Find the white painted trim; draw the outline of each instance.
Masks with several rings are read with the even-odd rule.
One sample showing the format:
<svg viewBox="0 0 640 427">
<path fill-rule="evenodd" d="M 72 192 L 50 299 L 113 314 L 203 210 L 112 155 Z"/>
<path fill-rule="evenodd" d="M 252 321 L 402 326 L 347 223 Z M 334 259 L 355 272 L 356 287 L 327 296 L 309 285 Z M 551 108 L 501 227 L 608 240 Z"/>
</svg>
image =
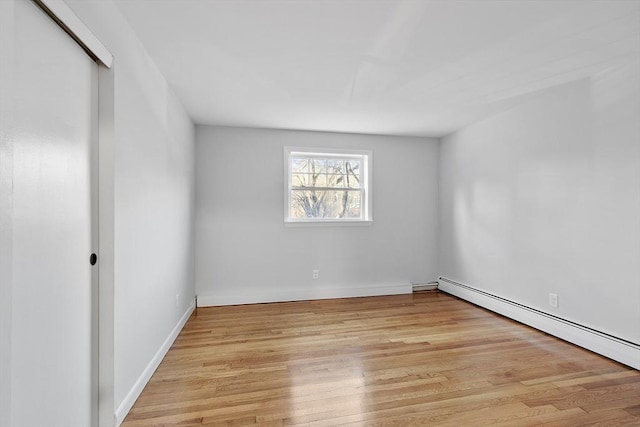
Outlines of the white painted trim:
<svg viewBox="0 0 640 427">
<path fill-rule="evenodd" d="M 13 97 L 13 83 L 14 63 L 13 59 L 14 39 L 14 2 L 0 0 L 0 83 L 0 140 L 0 426 L 10 426 L 12 406 L 12 347 L 13 329 L 12 324 L 13 248 L 13 174 L 14 165 L 13 154 L 14 149 L 13 122 L 13 105 L 11 101 Z"/>
<path fill-rule="evenodd" d="M 109 69 L 113 61 L 113 56 L 109 51 L 79 18 L 67 4 L 62 0 L 33 0 L 48 14 L 84 48 L 92 56 Z"/>
<path fill-rule="evenodd" d="M 437 290 L 438 288 L 438 283 L 436 282 L 431 282 L 429 283 L 414 283 L 412 284 L 412 288 L 413 292 L 426 291 L 430 291 Z"/>
<path fill-rule="evenodd" d="M 115 212 L 114 180 L 115 148 L 114 122 L 115 112 L 115 67 L 111 69 L 99 66 L 98 71 L 99 90 L 98 149 L 98 211 L 99 223 L 98 252 L 99 256 L 98 267 L 99 280 L 98 297 L 99 301 L 98 330 L 99 347 L 98 400 L 98 426 L 103 427 L 113 427 L 115 423 L 114 382 L 114 310 L 115 268 L 114 264 Z"/>
<path fill-rule="evenodd" d="M 636 369 L 640 369 L 640 345 L 628 342 L 560 318 L 487 293 L 446 278 L 440 277 L 438 281 L 438 289 L 442 291 L 478 305 L 522 323 L 607 357 Z"/>
<path fill-rule="evenodd" d="M 170 333 L 149 363 L 141 375 L 118 407 L 115 414 L 116 426 L 120 426 L 155 371 L 158 367 L 182 329 L 195 309 L 195 300 L 190 305 L 184 314 Z"/>
<path fill-rule="evenodd" d="M 298 301 L 322 299 L 344 298 L 387 295 L 408 294 L 412 293 L 412 287 L 410 283 L 405 284 L 352 287 L 317 288 L 311 287 L 304 289 L 299 289 L 282 292 L 261 292 L 249 291 L 227 292 L 223 295 L 214 295 L 210 294 L 198 295 L 198 307 L 233 305 L 279 302 Z"/>
<path fill-rule="evenodd" d="M 328 148 L 319 148 L 283 146 L 284 157 L 283 161 L 284 181 L 284 220 L 285 226 L 308 226 L 312 225 L 333 226 L 351 226 L 372 225 L 373 221 L 373 187 L 372 183 L 373 151 L 360 149 Z M 291 193 L 291 167 L 290 158 L 293 153 L 305 154 L 313 157 L 324 158 L 335 157 L 356 158 L 360 158 L 363 165 L 361 177 L 362 196 L 364 200 L 363 206 L 364 210 L 362 218 L 353 220 L 347 219 L 290 219 Z"/>
<path fill-rule="evenodd" d="M 285 220 L 284 224 L 286 228 L 305 227 L 348 227 L 371 226 L 373 225 L 373 220 L 325 220 L 320 219 L 316 220 L 299 220 L 293 221 Z"/>
</svg>

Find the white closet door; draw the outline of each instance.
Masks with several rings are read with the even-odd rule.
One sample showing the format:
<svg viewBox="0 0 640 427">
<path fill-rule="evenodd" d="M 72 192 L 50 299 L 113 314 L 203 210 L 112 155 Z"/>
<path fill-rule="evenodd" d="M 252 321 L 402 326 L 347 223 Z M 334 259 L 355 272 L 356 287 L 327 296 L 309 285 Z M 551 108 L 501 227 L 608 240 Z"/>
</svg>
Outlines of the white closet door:
<svg viewBox="0 0 640 427">
<path fill-rule="evenodd" d="M 97 222 L 96 212 L 92 206 L 92 158 L 97 147 L 97 66 L 76 42 L 29 0 L 15 0 L 14 76 L 13 87 L 14 146 L 12 332 L 12 426 L 85 427 L 96 424 L 95 392 L 96 352 L 92 306 L 92 269 L 89 260 L 92 249 L 92 230 Z"/>
</svg>

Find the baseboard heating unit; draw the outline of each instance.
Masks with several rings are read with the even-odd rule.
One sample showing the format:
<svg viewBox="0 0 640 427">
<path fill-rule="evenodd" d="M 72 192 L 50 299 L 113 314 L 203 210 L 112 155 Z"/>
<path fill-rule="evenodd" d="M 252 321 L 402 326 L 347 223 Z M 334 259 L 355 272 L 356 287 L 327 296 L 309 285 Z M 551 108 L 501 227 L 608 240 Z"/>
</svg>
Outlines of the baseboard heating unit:
<svg viewBox="0 0 640 427">
<path fill-rule="evenodd" d="M 438 277 L 438 290 L 442 291 L 542 331 L 634 368 L 640 370 L 640 345 L 636 343 L 602 332 L 507 299 L 469 286 L 444 277 Z"/>
</svg>

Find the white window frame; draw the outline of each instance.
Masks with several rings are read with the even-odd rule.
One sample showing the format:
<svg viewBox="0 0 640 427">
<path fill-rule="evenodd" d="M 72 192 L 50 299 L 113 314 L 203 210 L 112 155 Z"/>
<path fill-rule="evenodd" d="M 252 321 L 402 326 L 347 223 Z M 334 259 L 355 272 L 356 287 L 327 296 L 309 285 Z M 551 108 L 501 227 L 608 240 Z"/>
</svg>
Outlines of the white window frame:
<svg viewBox="0 0 640 427">
<path fill-rule="evenodd" d="M 372 210 L 372 165 L 373 153 L 369 150 L 365 150 L 325 148 L 318 148 L 284 147 L 284 220 L 286 225 L 310 224 L 313 225 L 369 225 L 373 223 Z M 362 214 L 361 218 L 291 218 L 290 213 L 292 186 L 292 173 L 291 169 L 292 165 L 291 159 L 296 156 L 315 157 L 322 159 L 337 158 L 343 159 L 348 158 L 359 159 L 361 162 L 361 180 L 360 184 L 362 197 L 361 202 L 361 210 Z"/>
</svg>

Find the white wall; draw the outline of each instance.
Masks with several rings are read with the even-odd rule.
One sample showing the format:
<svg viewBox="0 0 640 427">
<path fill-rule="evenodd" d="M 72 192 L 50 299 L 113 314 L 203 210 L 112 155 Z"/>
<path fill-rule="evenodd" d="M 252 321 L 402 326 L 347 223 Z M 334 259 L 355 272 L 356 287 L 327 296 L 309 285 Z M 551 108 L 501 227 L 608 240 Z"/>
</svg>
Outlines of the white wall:
<svg viewBox="0 0 640 427">
<path fill-rule="evenodd" d="M 606 71 L 587 79 L 553 88 L 539 94 L 511 110 L 470 126 L 443 139 L 441 149 L 441 236 L 441 275 L 450 279 L 635 343 L 640 343 L 640 67 L 636 60 L 615 63 Z M 559 294 L 559 308 L 552 308 L 548 302 L 549 293 Z"/>
<path fill-rule="evenodd" d="M 196 284 L 199 305 L 210 305 L 388 293 L 410 290 L 409 282 L 428 282 L 437 278 L 437 254 L 438 142 L 433 139 L 311 132 L 196 126 Z M 283 151 L 284 146 L 373 150 L 373 224 L 369 226 L 284 226 L 284 168 Z M 320 269 L 320 278 L 312 281 L 312 269 Z"/>
<path fill-rule="evenodd" d="M 127 412 L 162 348 L 193 302 L 195 296 L 193 226 L 194 180 L 193 175 L 193 124 L 133 31 L 112 1 L 67 0 L 71 7 L 114 56 L 115 84 L 115 246 L 114 250 L 115 278 L 114 374 L 115 402 L 120 417 Z M 180 295 L 180 303 L 176 305 L 176 295 Z"/>
</svg>

